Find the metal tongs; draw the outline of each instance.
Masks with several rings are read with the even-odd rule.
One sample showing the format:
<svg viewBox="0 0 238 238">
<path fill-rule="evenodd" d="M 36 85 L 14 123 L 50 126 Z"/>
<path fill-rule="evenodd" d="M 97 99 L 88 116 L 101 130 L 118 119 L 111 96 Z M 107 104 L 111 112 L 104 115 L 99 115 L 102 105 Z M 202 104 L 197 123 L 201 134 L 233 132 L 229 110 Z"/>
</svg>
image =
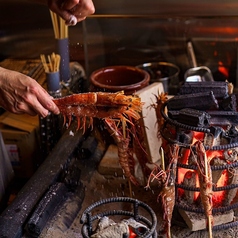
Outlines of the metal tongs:
<svg viewBox="0 0 238 238">
<path fill-rule="evenodd" d="M 192 66 L 192 68 L 188 69 L 185 73 L 184 77 L 186 82 L 197 82 L 210 81 L 214 81 L 213 76 L 210 69 L 208 67 L 204 66 L 197 66 L 196 58 L 194 52 L 193 47 L 191 42 L 189 41 L 187 44 L 187 48 L 190 59 Z"/>
</svg>

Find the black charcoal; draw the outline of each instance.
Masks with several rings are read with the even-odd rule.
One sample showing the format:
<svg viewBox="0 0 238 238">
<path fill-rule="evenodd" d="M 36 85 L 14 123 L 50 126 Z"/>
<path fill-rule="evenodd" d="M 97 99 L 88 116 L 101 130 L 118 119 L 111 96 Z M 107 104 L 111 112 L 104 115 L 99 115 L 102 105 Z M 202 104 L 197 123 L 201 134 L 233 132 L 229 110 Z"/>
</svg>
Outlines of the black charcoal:
<svg viewBox="0 0 238 238">
<path fill-rule="evenodd" d="M 64 201 L 65 195 L 67 193 L 67 189 L 65 185 L 62 183 L 56 183 L 50 187 L 48 191 L 37 206 L 29 220 L 27 224 L 27 230 L 29 234 L 32 237 L 38 237 L 50 217 L 62 201 Z"/>
<path fill-rule="evenodd" d="M 223 98 L 228 97 L 228 92 L 229 94 L 228 87 L 228 82 L 213 81 L 209 82 L 208 81 L 204 82 L 185 82 L 183 86 L 180 89 L 180 94 L 182 95 L 187 94 L 191 94 L 205 92 L 210 92 L 212 91 L 216 98 Z"/>
<path fill-rule="evenodd" d="M 180 110 L 184 108 L 190 108 L 198 110 L 209 110 L 218 109 L 219 106 L 217 101 L 215 97 L 214 96 L 213 92 L 203 92 L 205 93 L 200 93 L 184 95 L 179 95 L 174 97 L 169 100 L 168 101 L 167 106 L 168 110 Z"/>
<path fill-rule="evenodd" d="M 209 126 L 209 122 L 210 116 L 209 114 L 203 111 L 201 111 L 189 108 L 185 108 L 179 111 L 178 122 L 192 126 L 199 127 L 207 127 Z"/>
</svg>

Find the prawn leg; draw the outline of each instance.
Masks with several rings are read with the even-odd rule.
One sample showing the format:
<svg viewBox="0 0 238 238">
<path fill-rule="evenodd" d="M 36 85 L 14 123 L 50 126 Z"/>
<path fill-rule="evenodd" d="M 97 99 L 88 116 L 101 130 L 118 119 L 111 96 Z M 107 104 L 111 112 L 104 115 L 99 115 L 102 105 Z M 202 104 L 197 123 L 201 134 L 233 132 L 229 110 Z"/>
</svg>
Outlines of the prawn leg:
<svg viewBox="0 0 238 238">
<path fill-rule="evenodd" d="M 105 121 L 107 128 L 109 132 L 113 138 L 118 148 L 118 152 L 119 162 L 125 175 L 134 185 L 138 186 L 140 184 L 139 183 L 133 174 L 132 175 L 134 168 L 133 155 L 131 155 L 129 145 L 130 140 L 129 133 L 126 134 L 128 135 L 123 135 L 123 131 L 126 131 L 123 129 L 120 130 L 118 126 L 116 125 L 115 120 L 111 119 L 105 119 Z"/>
</svg>

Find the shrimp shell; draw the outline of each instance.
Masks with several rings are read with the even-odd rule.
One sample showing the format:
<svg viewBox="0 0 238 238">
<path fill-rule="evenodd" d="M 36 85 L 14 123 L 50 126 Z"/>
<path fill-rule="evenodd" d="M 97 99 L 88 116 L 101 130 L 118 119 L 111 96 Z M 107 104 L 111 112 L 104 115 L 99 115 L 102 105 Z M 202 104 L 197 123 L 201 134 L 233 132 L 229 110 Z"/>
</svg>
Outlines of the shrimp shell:
<svg viewBox="0 0 238 238">
<path fill-rule="evenodd" d="M 107 106 L 111 106 L 109 107 L 118 106 L 126 106 L 131 107 L 135 110 L 141 110 L 141 102 L 139 97 L 135 96 L 128 96 L 123 94 L 125 93 L 121 92 L 115 93 L 95 92 L 88 92 L 90 93 L 85 93 L 75 94 L 59 98 L 53 100 L 57 106 L 61 107 L 62 106 L 83 105 L 88 105 Z"/>
<path fill-rule="evenodd" d="M 139 97 L 133 96 L 128 96 L 123 94 L 123 92 L 113 93 L 106 93 L 100 92 L 94 93 L 89 93 L 74 94 L 69 96 L 58 98 L 53 100 L 58 107 L 60 111 L 64 118 L 64 125 L 67 117 L 70 125 L 73 115 L 78 119 L 78 129 L 82 120 L 85 121 L 86 117 L 90 118 L 90 126 L 92 126 L 92 118 L 103 118 L 101 119 L 110 118 L 114 118 L 130 122 L 129 117 L 133 118 L 137 120 L 141 117 L 140 114 L 142 107 L 143 103 L 141 102 Z M 82 126 L 85 128 L 85 125 Z"/>
<path fill-rule="evenodd" d="M 200 187 L 200 195 L 206 217 L 207 217 L 207 221 L 209 230 L 209 237 L 212 237 L 212 229 L 214 221 L 213 220 L 213 216 L 212 211 L 213 207 L 213 203 L 212 199 L 213 193 L 212 171 L 211 170 L 210 162 L 206 157 L 206 152 L 204 147 L 201 141 L 198 141 L 195 143 L 197 155 L 197 161 L 198 171 L 197 169 L 199 179 Z"/>
<path fill-rule="evenodd" d="M 159 167 L 155 167 L 151 174 L 146 187 L 148 188 L 149 186 L 149 182 L 154 180 L 154 179 L 158 180 L 158 182 L 163 185 L 162 186 L 161 190 L 158 196 L 158 202 L 160 197 L 161 200 L 164 214 L 163 215 L 163 219 L 164 219 L 166 223 L 164 227 L 164 232 L 168 233 L 167 234 L 167 238 L 171 238 L 171 221 L 175 203 L 175 182 L 177 171 L 177 163 L 179 155 L 179 146 L 175 144 L 169 146 L 169 150 L 167 156 L 169 160 L 169 162 L 168 166 L 166 170 L 164 170 Z"/>
<path fill-rule="evenodd" d="M 130 140 L 129 133 L 125 136 L 123 134 L 118 128 L 114 120 L 112 119 L 106 119 L 105 122 L 107 126 L 108 130 L 111 134 L 112 138 L 113 137 L 116 144 L 118 148 L 118 152 L 119 162 L 121 166 L 125 176 L 135 185 L 137 186 L 140 184 L 132 173 L 132 170 L 135 168 L 133 167 L 132 169 L 133 162 L 133 157 L 130 152 L 129 144 Z"/>
</svg>

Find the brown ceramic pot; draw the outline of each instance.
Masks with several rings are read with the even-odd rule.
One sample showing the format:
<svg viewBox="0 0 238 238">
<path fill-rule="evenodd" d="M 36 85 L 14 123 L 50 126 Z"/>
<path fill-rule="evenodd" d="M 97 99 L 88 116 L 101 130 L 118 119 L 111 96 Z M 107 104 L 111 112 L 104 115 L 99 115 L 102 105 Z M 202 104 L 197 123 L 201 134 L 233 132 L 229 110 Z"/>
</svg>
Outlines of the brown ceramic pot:
<svg viewBox="0 0 238 238">
<path fill-rule="evenodd" d="M 130 66 L 109 66 L 97 70 L 92 73 L 90 77 L 90 91 L 96 91 L 115 92 L 122 91 L 122 89 L 126 95 L 132 94 L 148 85 L 150 80 L 150 75 L 144 70 L 136 67 Z"/>
<path fill-rule="evenodd" d="M 108 66 L 110 67 L 105 67 L 97 70 L 92 73 L 90 77 L 90 91 L 97 92 L 101 91 L 104 92 L 118 92 L 123 90 L 126 95 L 130 95 L 141 89 L 145 87 L 149 84 L 150 79 L 150 75 L 145 70 L 130 66 Z M 115 143 L 113 139 L 110 134 L 104 126 L 106 126 L 100 120 L 95 118 L 94 123 L 96 124 L 93 126 L 97 127 L 103 138 L 107 144 L 113 144 Z"/>
</svg>

